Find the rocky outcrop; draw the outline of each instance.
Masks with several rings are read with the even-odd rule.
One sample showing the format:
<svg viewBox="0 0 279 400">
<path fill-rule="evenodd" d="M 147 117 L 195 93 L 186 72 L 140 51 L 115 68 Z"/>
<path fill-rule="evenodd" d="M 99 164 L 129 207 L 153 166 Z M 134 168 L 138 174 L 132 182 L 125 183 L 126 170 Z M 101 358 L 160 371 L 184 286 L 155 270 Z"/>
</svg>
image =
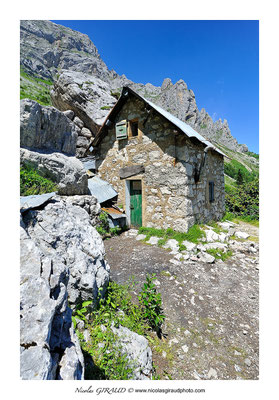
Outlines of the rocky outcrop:
<svg viewBox="0 0 279 400">
<path fill-rule="evenodd" d="M 120 93 L 122 86 L 129 86 L 143 96 L 189 124 L 207 139 L 222 144 L 235 151 L 247 152 L 247 145 L 240 145 L 231 134 L 227 121 L 218 120 L 214 122 L 204 109 L 198 110 L 193 92 L 182 79 L 174 84 L 167 77 L 163 82 L 161 87 L 157 87 L 149 83 L 145 84 L 131 82 L 125 75 L 118 75 L 114 70 L 110 70 L 101 59 L 96 48 L 88 36 L 48 21 L 21 21 L 21 64 L 29 74 L 51 79 L 55 81 L 52 97 L 53 104 L 60 110 L 73 109 L 84 123 L 84 126 L 94 134 L 115 102 L 116 98 L 110 94 Z M 85 139 L 80 139 L 79 143 L 85 144 Z"/>
<path fill-rule="evenodd" d="M 93 216 L 98 214 L 99 206 L 96 201 L 85 200 L 84 204 L 78 205 L 81 200 L 77 197 L 69 197 L 65 199 L 57 196 L 42 208 L 30 210 L 22 214 L 21 225 L 21 238 L 20 313 L 21 379 L 84 379 L 84 365 L 83 358 L 77 338 L 73 330 L 71 319 L 71 310 L 68 304 L 75 306 L 78 302 L 89 299 L 96 303 L 98 295 L 104 294 L 109 278 L 109 267 L 104 258 L 104 246 L 101 238 L 91 223 Z M 90 205 L 89 209 L 90 217 L 86 210 L 86 204 Z"/>
<path fill-rule="evenodd" d="M 84 126 L 90 130 L 94 137 L 103 122 L 108 112 L 116 102 L 116 99 L 110 94 L 111 88 L 109 84 L 93 75 L 86 74 L 81 72 L 71 71 L 62 71 L 55 83 L 51 94 L 52 101 L 55 107 L 62 111 L 70 110 L 74 111 L 75 115 L 82 121 Z M 84 128 L 81 124 L 80 129 Z"/>
<path fill-rule="evenodd" d="M 51 179 L 58 184 L 58 193 L 62 195 L 77 195 L 88 194 L 88 179 L 84 168 L 82 162 L 75 157 L 69 157 L 61 153 L 53 152 L 55 153 L 44 153 L 36 151 L 32 151 L 22 148 L 20 151 L 20 161 L 21 165 L 29 165 L 36 169 L 41 175 Z"/>
<path fill-rule="evenodd" d="M 76 149 L 76 144 L 78 133 L 75 124 L 65 115 L 54 107 L 42 106 L 34 100 L 22 99 L 20 105 L 20 147 L 40 150 L 61 152 L 70 155 L 75 155 Z"/>
<path fill-rule="evenodd" d="M 104 77 L 109 74 L 109 70 L 100 57 L 97 49 L 87 35 L 81 33 L 57 24 L 44 20 L 22 20 L 20 24 L 21 54 L 21 65 L 32 75 L 37 75 L 51 80 L 56 74 L 58 69 L 69 69 L 92 74 L 99 74 Z"/>
</svg>

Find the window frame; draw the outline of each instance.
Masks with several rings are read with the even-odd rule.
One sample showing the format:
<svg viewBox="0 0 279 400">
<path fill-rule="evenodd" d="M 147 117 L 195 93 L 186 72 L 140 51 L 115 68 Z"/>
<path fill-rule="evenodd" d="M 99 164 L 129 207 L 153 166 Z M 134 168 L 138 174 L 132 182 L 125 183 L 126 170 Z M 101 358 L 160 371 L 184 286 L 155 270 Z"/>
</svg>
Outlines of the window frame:
<svg viewBox="0 0 279 400">
<path fill-rule="evenodd" d="M 136 138 L 140 136 L 139 126 L 139 122 L 138 118 L 135 118 L 128 121 L 128 137 L 129 139 L 134 138 Z M 132 129 L 133 124 L 137 124 L 137 135 L 133 135 L 133 127 Z"/>
<path fill-rule="evenodd" d="M 210 181 L 208 182 L 209 184 L 209 203 L 213 203 L 215 200 L 215 185 L 214 181 Z"/>
</svg>

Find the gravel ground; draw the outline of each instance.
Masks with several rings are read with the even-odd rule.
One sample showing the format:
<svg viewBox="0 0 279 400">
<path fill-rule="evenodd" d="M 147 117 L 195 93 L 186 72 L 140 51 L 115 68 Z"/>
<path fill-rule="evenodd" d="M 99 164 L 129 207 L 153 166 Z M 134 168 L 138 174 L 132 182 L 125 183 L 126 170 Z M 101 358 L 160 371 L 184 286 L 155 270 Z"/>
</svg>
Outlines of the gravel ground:
<svg viewBox="0 0 279 400">
<path fill-rule="evenodd" d="M 258 229 L 248 224 L 241 223 L 236 229 L 250 233 L 254 241 L 229 241 L 229 246 L 234 254 L 224 262 L 217 260 L 211 264 L 198 261 L 180 261 L 180 257 L 167 250 L 136 240 L 136 232 L 131 230 L 119 236 L 105 241 L 106 257 L 111 267 L 111 279 L 121 284 L 128 282 L 129 278 L 133 277 L 137 283 L 134 289 L 136 294 L 145 280 L 147 273 L 155 273 L 157 277 L 156 282 L 157 289 L 162 295 L 163 308 L 166 318 L 163 328 L 163 338 L 153 345 L 153 360 L 162 379 L 178 379 L 182 380 L 201 379 L 220 379 L 224 380 L 247 379 L 258 379 L 258 346 L 259 342 L 258 321 L 258 247 L 257 243 Z"/>
</svg>

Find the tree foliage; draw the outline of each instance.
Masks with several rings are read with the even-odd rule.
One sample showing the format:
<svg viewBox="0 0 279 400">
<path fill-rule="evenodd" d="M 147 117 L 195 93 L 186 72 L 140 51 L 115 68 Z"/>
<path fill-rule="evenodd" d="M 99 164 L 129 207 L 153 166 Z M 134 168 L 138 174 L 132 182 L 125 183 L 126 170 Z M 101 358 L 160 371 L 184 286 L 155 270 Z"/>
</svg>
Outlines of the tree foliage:
<svg viewBox="0 0 279 400">
<path fill-rule="evenodd" d="M 253 219 L 259 219 L 259 180 L 258 178 L 253 181 L 245 184 L 246 185 L 240 185 L 236 187 L 226 186 L 225 200 L 226 202 L 226 211 L 238 216 L 249 216 Z"/>
</svg>

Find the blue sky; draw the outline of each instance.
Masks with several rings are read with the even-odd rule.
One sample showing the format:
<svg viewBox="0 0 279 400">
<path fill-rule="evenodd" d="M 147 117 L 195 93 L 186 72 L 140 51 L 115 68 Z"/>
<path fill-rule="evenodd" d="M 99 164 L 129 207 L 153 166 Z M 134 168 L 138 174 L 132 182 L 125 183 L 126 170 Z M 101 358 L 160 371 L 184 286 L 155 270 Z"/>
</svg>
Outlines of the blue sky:
<svg viewBox="0 0 279 400">
<path fill-rule="evenodd" d="M 114 69 L 119 75 L 124 74 L 130 79 L 135 82 L 145 83 L 149 82 L 159 87 L 167 76 L 173 83 L 182 78 L 195 93 L 198 109 L 204 108 L 214 120 L 227 118 L 232 135 L 241 143 L 246 143 L 251 151 L 259 153 L 259 28 L 258 21 L 165 21 L 106 21 L 102 20 L 70 21 L 53 20 L 53 22 L 66 26 L 88 35 L 98 49 L 102 59 L 107 65 L 109 69 Z"/>
</svg>

